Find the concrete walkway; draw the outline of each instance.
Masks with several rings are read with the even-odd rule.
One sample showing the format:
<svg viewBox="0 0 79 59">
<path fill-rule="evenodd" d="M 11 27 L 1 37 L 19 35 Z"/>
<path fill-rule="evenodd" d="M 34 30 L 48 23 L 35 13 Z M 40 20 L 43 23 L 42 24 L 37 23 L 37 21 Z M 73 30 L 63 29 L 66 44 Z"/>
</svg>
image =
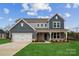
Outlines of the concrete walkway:
<svg viewBox="0 0 79 59">
<path fill-rule="evenodd" d="M 9 43 L 0 45 L 0 56 L 11 56 L 18 52 L 19 51 L 26 46 L 32 42 L 13 42 Z"/>
</svg>

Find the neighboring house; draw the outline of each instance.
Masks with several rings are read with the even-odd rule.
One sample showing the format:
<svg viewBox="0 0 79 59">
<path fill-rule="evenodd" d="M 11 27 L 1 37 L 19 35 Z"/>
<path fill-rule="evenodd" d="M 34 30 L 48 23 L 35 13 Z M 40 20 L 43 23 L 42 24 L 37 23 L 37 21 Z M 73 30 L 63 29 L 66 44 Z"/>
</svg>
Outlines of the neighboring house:
<svg viewBox="0 0 79 59">
<path fill-rule="evenodd" d="M 68 33 L 68 39 L 71 40 L 79 40 L 79 32 L 72 32 L 74 31 Z"/>
<path fill-rule="evenodd" d="M 62 40 L 67 40 L 67 31 L 69 30 L 65 29 L 64 28 L 64 19 L 58 14 L 54 15 L 53 17 L 49 18 L 25 18 L 19 19 L 17 20 L 15 25 L 13 27 L 12 25 L 12 29 L 11 27 L 9 31 L 9 36 L 12 40 L 13 41 L 19 41 L 17 42 L 21 41 L 19 42 L 24 41 L 28 41 L 26 40 L 35 41 L 49 41 L 54 40 L 52 41 L 59 40 L 57 41 Z"/>
<path fill-rule="evenodd" d="M 5 39 L 6 38 L 6 34 L 1 28 L 0 30 L 0 39 Z"/>
</svg>

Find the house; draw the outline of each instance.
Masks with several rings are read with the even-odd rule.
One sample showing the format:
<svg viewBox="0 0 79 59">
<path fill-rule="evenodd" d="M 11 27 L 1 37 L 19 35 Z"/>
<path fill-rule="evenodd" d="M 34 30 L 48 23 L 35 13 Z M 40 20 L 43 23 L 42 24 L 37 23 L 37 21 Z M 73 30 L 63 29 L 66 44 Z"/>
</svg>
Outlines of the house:
<svg viewBox="0 0 79 59">
<path fill-rule="evenodd" d="M 60 40 L 64 41 L 62 40 L 67 40 L 67 32 L 68 30 L 64 28 L 64 19 L 58 14 L 56 14 L 50 18 L 22 18 L 17 20 L 15 25 L 10 28 L 9 31 L 9 37 L 10 37 L 12 41 L 19 42 L 28 41 L 26 40 L 31 41 L 52 41 L 50 40 L 57 41 L 55 40 L 60 41 Z"/>
<path fill-rule="evenodd" d="M 0 30 L 0 39 L 5 39 L 6 37 L 6 35 L 5 30 L 4 32 L 1 28 Z"/>
</svg>

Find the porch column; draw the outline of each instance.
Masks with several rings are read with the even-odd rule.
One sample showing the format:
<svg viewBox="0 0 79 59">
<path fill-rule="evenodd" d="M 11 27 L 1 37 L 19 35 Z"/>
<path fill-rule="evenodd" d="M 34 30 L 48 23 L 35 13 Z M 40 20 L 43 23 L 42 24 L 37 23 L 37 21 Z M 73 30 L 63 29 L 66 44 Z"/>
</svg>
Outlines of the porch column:
<svg viewBox="0 0 79 59">
<path fill-rule="evenodd" d="M 12 35 L 10 31 L 9 32 L 9 39 L 12 39 Z"/>
<path fill-rule="evenodd" d="M 37 31 L 35 34 L 35 40 L 37 40 Z"/>
<path fill-rule="evenodd" d="M 48 34 L 50 34 L 50 38 L 49 41 L 51 41 L 51 32 Z"/>
<path fill-rule="evenodd" d="M 65 32 L 66 36 L 66 41 L 67 39 L 67 32 Z"/>
</svg>

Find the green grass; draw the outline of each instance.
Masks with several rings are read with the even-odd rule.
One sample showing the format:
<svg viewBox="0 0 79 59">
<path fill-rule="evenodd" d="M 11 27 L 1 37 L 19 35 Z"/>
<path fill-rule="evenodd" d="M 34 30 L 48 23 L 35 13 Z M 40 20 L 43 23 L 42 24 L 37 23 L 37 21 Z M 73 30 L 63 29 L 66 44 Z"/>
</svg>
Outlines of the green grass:
<svg viewBox="0 0 79 59">
<path fill-rule="evenodd" d="M 0 44 L 9 43 L 11 41 L 8 39 L 0 39 Z"/>
<path fill-rule="evenodd" d="M 79 54 L 79 41 L 69 41 L 71 42 L 67 42 L 55 43 L 32 43 L 27 46 L 17 53 L 16 52 L 15 56 L 78 56 Z"/>
</svg>

